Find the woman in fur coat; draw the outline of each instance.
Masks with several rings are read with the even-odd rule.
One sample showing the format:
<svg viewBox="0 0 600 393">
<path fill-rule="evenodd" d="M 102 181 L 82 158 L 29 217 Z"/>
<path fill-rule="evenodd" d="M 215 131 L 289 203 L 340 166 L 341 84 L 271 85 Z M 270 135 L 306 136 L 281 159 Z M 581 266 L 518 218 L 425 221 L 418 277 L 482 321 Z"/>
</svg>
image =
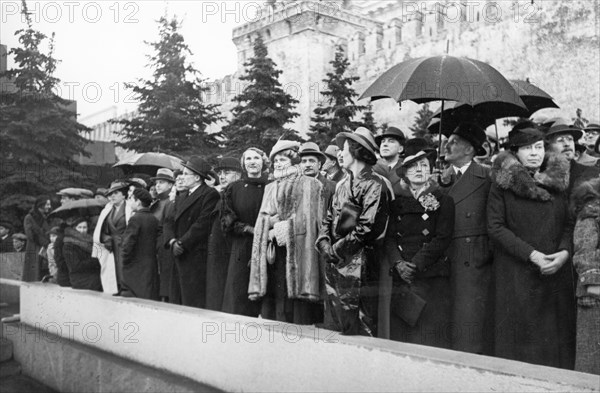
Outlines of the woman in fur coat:
<svg viewBox="0 0 600 393">
<path fill-rule="evenodd" d="M 39 196 L 36 200 L 31 210 L 24 218 L 24 230 L 27 237 L 25 261 L 23 267 L 22 280 L 27 282 L 36 281 L 40 281 L 48 267 L 44 266 L 45 257 L 39 254 L 41 250 L 48 246 L 49 242 L 48 232 L 50 228 L 47 217 L 52 208 L 50 197 L 44 196 Z"/>
<path fill-rule="evenodd" d="M 574 232 L 574 251 L 573 264 L 579 276 L 577 284 L 577 333 L 575 370 L 600 375 L 600 345 L 598 341 L 600 334 L 600 276 L 600 179 L 594 179 L 580 185 L 573 192 L 571 205 L 574 213 L 577 217 L 577 221 Z"/>
<path fill-rule="evenodd" d="M 255 301 L 262 300 L 261 313 L 262 318 L 299 324 L 312 324 L 322 320 L 321 303 L 321 277 L 319 259 L 314 245 L 318 235 L 318 229 L 323 213 L 322 183 L 315 178 L 302 175 L 298 165 L 301 159 L 298 154 L 299 142 L 280 140 L 274 145 L 269 158 L 273 163 L 275 180 L 266 186 L 259 214 L 255 224 L 250 267 L 250 279 L 248 289 L 249 299 Z"/>
<path fill-rule="evenodd" d="M 402 181 L 399 185 L 395 200 L 390 203 L 390 221 L 387 233 L 388 254 L 392 265 L 393 288 L 390 312 L 390 339 L 399 341 L 445 348 L 450 348 L 450 339 L 447 332 L 447 322 L 450 318 L 450 298 L 449 265 L 444 253 L 451 242 L 454 225 L 454 203 L 451 197 L 447 196 L 431 178 L 436 154 L 435 150 L 428 149 L 426 141 L 420 138 L 407 140 L 405 148 L 406 157 L 397 172 Z"/>
<path fill-rule="evenodd" d="M 490 190 L 487 213 L 489 237 L 493 242 L 495 320 L 494 343 L 496 356 L 542 365 L 572 369 L 574 365 L 575 328 L 574 274 L 569 258 L 572 230 L 569 220 L 566 191 L 569 183 L 569 162 L 559 155 L 545 155 L 543 136 L 539 130 L 533 127 L 519 130 L 513 129 L 509 134 L 510 151 L 501 153 L 496 159 L 492 171 L 493 184 Z"/>
</svg>

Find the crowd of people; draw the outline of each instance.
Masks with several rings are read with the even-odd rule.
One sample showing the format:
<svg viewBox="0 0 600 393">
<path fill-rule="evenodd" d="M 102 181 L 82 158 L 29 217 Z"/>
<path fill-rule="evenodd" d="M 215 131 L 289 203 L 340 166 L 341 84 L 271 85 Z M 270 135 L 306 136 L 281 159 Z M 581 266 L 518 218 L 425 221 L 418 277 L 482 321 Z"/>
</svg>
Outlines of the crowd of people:
<svg viewBox="0 0 600 393">
<path fill-rule="evenodd" d="M 58 285 L 168 302 L 229 313 L 331 329 L 347 334 L 359 334 L 600 374 L 599 342 L 600 330 L 600 178 L 599 125 L 591 124 L 584 130 L 568 123 L 539 124 L 521 120 L 510 132 L 504 150 L 491 148 L 483 130 L 474 123 L 461 123 L 438 151 L 421 138 L 406 139 L 402 130 L 392 126 L 376 137 L 366 127 L 340 133 L 323 152 L 316 143 L 279 140 L 268 154 L 251 146 L 239 157 L 223 157 L 214 169 L 203 157 L 192 156 L 179 172 L 161 167 L 149 184 L 140 179 L 119 180 L 95 197 L 109 199 L 98 217 L 73 216 L 53 228 L 46 219 L 51 208 L 50 197 L 39 197 L 24 222 L 25 233 L 9 236 L 10 228 L 2 223 L 2 251 L 27 251 L 22 280 L 48 280 Z M 61 202 L 95 196 L 90 191 L 79 189 L 60 190 Z M 48 276 L 44 277 L 42 260 L 48 260 Z"/>
</svg>

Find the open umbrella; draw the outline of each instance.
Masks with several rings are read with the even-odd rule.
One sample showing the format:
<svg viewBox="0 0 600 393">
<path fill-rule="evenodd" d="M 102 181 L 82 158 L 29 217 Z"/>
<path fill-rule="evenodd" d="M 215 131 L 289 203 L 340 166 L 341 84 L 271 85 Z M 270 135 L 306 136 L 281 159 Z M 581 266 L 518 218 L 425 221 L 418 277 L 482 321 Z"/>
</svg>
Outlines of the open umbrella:
<svg viewBox="0 0 600 393">
<path fill-rule="evenodd" d="M 91 198 L 87 198 L 68 202 L 54 210 L 49 215 L 49 217 L 67 218 L 75 216 L 91 217 L 99 214 L 107 203 L 107 200 L 100 200 Z"/>
<path fill-rule="evenodd" d="M 493 106 L 508 111 L 518 116 L 524 116 L 527 112 L 527 108 L 509 81 L 505 78 L 494 68 L 483 62 L 467 58 L 444 55 L 438 56 L 412 59 L 398 64 L 386 71 L 367 88 L 360 98 L 370 98 L 374 100 L 385 98 L 392 98 L 399 102 L 409 100 L 419 103 L 442 100 L 440 127 L 440 147 L 441 145 L 441 131 L 443 127 L 443 120 L 444 106 L 446 100 L 459 102 L 474 106 L 493 102 Z"/>
<path fill-rule="evenodd" d="M 148 152 L 144 153 L 138 153 L 113 165 L 113 167 L 121 167 L 126 174 L 134 172 L 138 172 L 147 174 L 153 176 L 159 168 L 167 168 L 173 170 L 178 169 L 182 169 L 182 160 L 177 157 L 163 153 Z"/>
</svg>

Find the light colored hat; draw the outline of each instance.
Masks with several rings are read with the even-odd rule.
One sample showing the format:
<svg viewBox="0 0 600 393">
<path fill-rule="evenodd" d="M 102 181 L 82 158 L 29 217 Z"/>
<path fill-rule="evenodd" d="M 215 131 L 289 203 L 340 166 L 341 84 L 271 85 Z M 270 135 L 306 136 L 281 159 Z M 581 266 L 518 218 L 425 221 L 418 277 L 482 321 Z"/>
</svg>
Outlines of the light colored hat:
<svg viewBox="0 0 600 393">
<path fill-rule="evenodd" d="M 324 153 L 327 156 L 331 159 L 333 160 L 337 160 L 337 155 L 340 149 L 339 148 L 337 145 L 329 145 L 326 149 Z"/>
<path fill-rule="evenodd" d="M 345 132 L 341 132 L 337 134 L 336 138 L 336 142 L 339 148 L 342 149 L 346 139 L 350 139 L 358 143 L 364 147 L 376 157 L 376 152 L 378 151 L 378 147 L 372 134 L 367 128 L 363 127 L 358 127 L 353 133 Z"/>
<path fill-rule="evenodd" d="M 27 236 L 25 234 L 21 233 L 16 233 L 12 235 L 12 239 L 17 239 L 23 241 L 27 241 Z"/>
<path fill-rule="evenodd" d="M 62 196 L 66 196 L 80 198 L 92 198 L 94 197 L 94 193 L 90 190 L 85 189 L 81 188 L 74 188 L 70 187 L 72 188 L 65 188 L 56 193 L 58 195 Z"/>
<path fill-rule="evenodd" d="M 296 141 L 286 140 L 280 140 L 276 142 L 276 143 L 273 147 L 269 155 L 269 159 L 272 160 L 275 155 L 286 150 L 291 149 L 297 152 L 300 146 L 300 143 Z"/>
<path fill-rule="evenodd" d="M 151 180 L 155 181 L 156 180 L 163 180 L 168 181 L 174 183 L 175 181 L 173 174 L 173 171 L 167 168 L 161 168 L 157 170 L 156 176 L 151 178 Z"/>
</svg>

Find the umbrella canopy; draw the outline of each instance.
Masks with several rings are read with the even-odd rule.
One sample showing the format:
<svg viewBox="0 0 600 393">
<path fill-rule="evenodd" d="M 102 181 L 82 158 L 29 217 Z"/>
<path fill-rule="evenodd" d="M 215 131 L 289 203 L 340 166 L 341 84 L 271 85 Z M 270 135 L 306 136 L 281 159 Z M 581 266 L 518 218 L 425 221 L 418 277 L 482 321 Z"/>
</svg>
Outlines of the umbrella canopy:
<svg viewBox="0 0 600 393">
<path fill-rule="evenodd" d="M 101 200 L 90 198 L 86 199 L 82 199 L 68 202 L 54 210 L 48 215 L 51 217 L 66 218 L 76 216 L 89 217 L 97 215 L 102 211 L 107 202 L 106 200 Z"/>
<path fill-rule="evenodd" d="M 507 117 L 524 116 L 521 108 L 516 109 L 512 107 L 504 105 L 497 105 L 495 101 L 491 101 L 472 106 L 465 103 L 453 102 L 447 103 L 444 108 L 444 121 L 448 121 L 457 123 L 464 120 L 470 120 L 475 121 L 484 128 L 494 123 L 496 119 Z M 527 111 L 525 115 L 528 116 L 542 108 L 558 108 L 558 105 L 553 101 L 552 97 L 542 90 L 526 81 L 511 80 L 510 83 L 527 107 Z M 433 115 L 434 118 L 439 117 L 441 112 L 441 107 Z"/>
<path fill-rule="evenodd" d="M 121 167 L 125 173 L 139 172 L 154 176 L 159 168 L 167 168 L 173 170 L 178 169 L 182 169 L 182 160 L 174 156 L 163 153 L 148 152 L 146 153 L 138 153 L 113 165 L 113 167 Z"/>
<path fill-rule="evenodd" d="M 526 109 L 525 105 L 511 84 L 496 69 L 485 63 L 467 58 L 444 55 L 431 57 L 413 59 L 397 64 L 384 73 L 371 84 L 359 99 L 368 98 L 374 100 L 385 98 L 392 98 L 398 101 L 411 100 L 419 104 L 439 100 L 449 100 L 468 104 L 472 106 L 492 101 L 498 106 L 506 106 L 523 115 Z"/>
</svg>

